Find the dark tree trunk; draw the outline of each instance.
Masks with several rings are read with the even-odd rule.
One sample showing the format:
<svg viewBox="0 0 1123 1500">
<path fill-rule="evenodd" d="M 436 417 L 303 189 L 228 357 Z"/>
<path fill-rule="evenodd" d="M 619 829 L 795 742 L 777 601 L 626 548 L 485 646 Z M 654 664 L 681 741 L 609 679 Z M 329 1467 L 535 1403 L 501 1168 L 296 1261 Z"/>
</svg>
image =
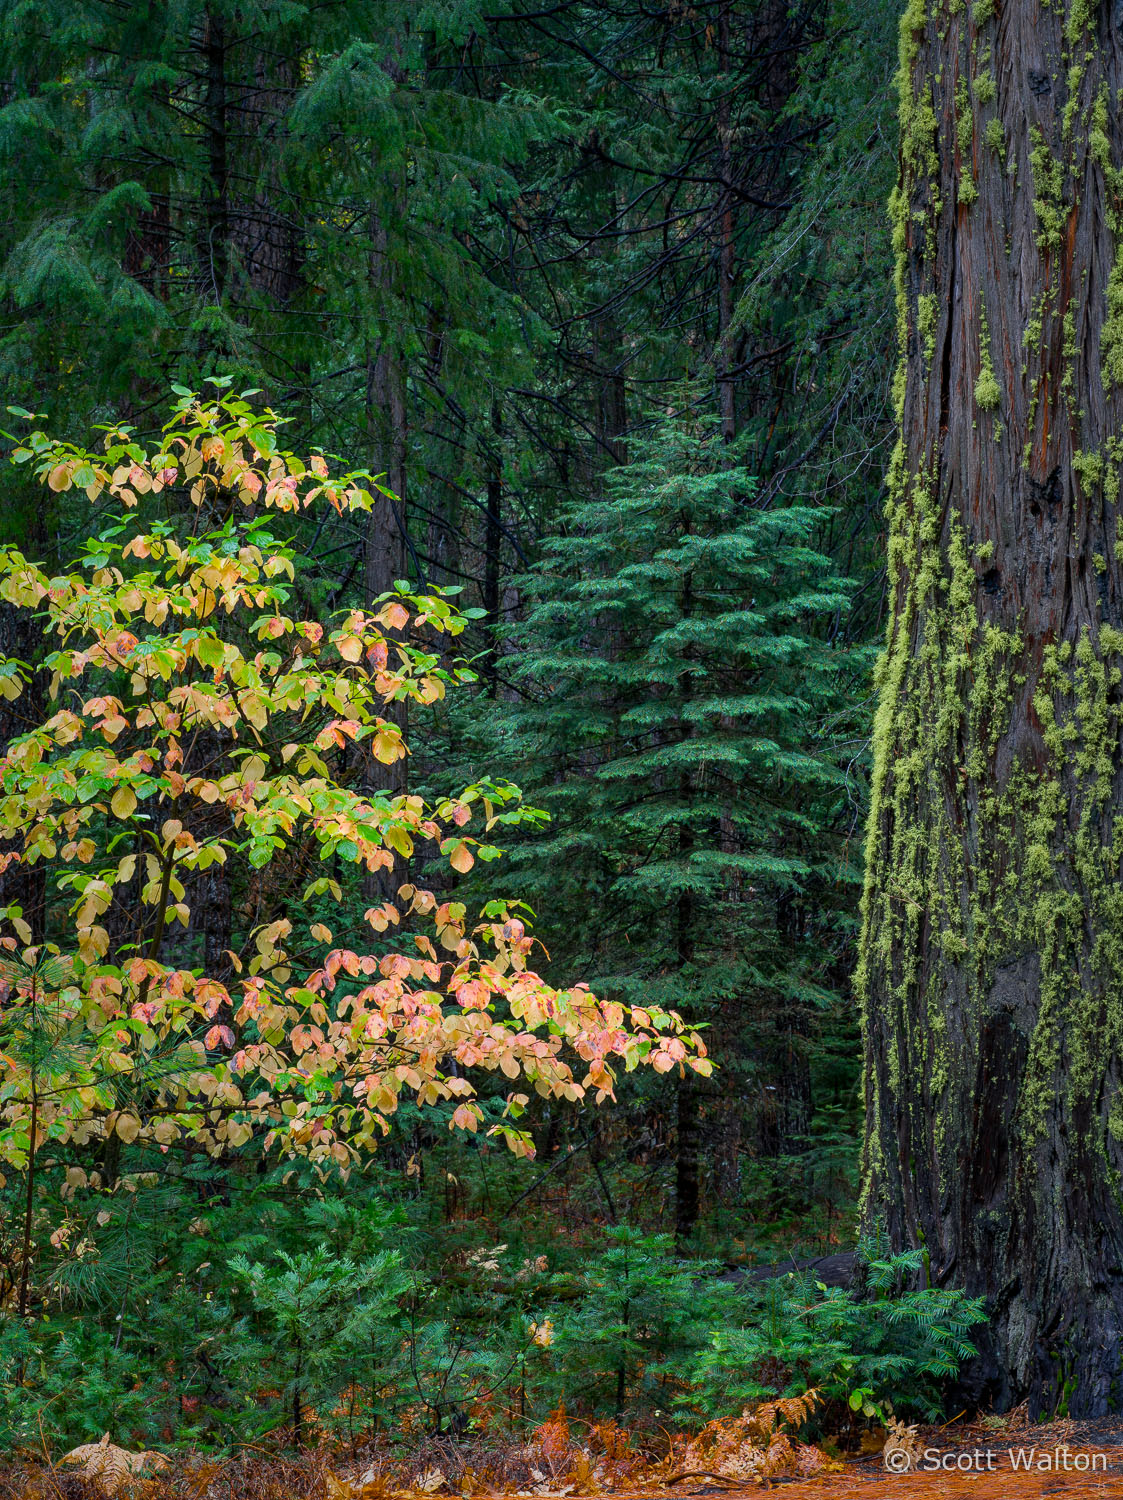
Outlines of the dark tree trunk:
<svg viewBox="0 0 1123 1500">
<path fill-rule="evenodd" d="M 678 1080 L 676 1104 L 675 1207 L 675 1226 L 676 1240 L 680 1246 L 690 1239 L 698 1220 L 700 1209 L 700 1169 L 701 1139 L 700 1094 L 689 1073 Z"/>
<path fill-rule="evenodd" d="M 18 907 L 30 931 L 32 943 L 41 943 L 46 937 L 47 896 L 46 871 L 43 862 L 29 866 L 18 856 L 0 872 L 0 912 L 10 905 Z M 0 755 L 5 754 L 13 740 L 42 722 L 46 700 L 46 682 L 44 672 L 34 672 L 16 700 L 0 699 Z M 33 668 L 42 651 L 42 638 L 39 621 L 26 609 L 19 609 L 5 601 L 0 603 L 0 658 L 15 658 Z M 22 841 L 0 841 L 0 854 L 22 855 Z M 42 542 L 34 522 L 32 544 L 26 548 L 29 556 L 36 556 L 35 545 Z"/>
<path fill-rule="evenodd" d="M 498 695 L 498 643 L 496 632 L 500 623 L 500 558 L 503 494 L 502 457 L 502 425 L 500 408 L 496 401 L 492 407 L 492 433 L 494 451 L 490 457 L 485 519 L 484 570 L 482 601 L 487 614 L 488 644 L 484 659 L 484 671 L 488 696 L 493 699 Z"/>
<path fill-rule="evenodd" d="M 1002 1406 L 1028 1396 L 1038 1412 L 1065 1400 L 1072 1415 L 1098 1415 L 1123 1401 L 1123 1091 L 1123 852 L 1121 720 L 1123 557 L 1120 463 L 1123 458 L 1123 125 L 1116 102 L 1123 78 L 1118 6 L 1016 0 L 926 9 L 913 0 L 902 24 L 901 175 L 893 206 L 903 367 L 898 393 L 901 440 L 889 475 L 890 631 L 880 676 L 862 963 L 868 1071 L 867 1209 L 885 1219 L 893 1246 L 924 1246 L 932 1280 L 989 1296 L 992 1319 L 972 1379 Z"/>
<path fill-rule="evenodd" d="M 368 350 L 366 374 L 366 414 L 372 458 L 371 467 L 393 498 L 374 492 L 374 505 L 367 519 L 363 556 L 363 602 L 366 607 L 405 577 L 408 546 L 407 519 L 407 452 L 406 374 L 403 356 L 394 339 L 392 319 L 387 316 L 379 343 Z M 388 255 L 389 233 L 372 205 L 371 222 L 371 292 L 377 306 L 391 300 L 393 293 Z M 367 794 L 403 795 L 407 785 L 407 764 L 404 758 L 385 766 L 368 753 L 363 767 L 363 785 Z M 379 871 L 364 878 L 364 896 L 370 901 L 385 900 L 404 877 L 401 871 Z M 405 700 L 383 706 L 383 718 L 397 725 L 404 737 L 408 724 Z"/>
<path fill-rule="evenodd" d="M 694 1074 L 680 1065 L 676 1102 L 675 1240 L 681 1248 L 693 1233 L 701 1212 L 700 1172 L 702 1136 L 700 1092 Z M 675 915 L 678 977 L 685 991 L 689 985 L 694 964 L 696 909 L 689 868 L 695 841 L 690 821 L 684 818 L 679 825 L 677 842 L 682 886 L 677 897 Z M 688 707 L 692 691 L 691 664 L 693 653 L 688 647 L 679 681 L 683 699 L 678 728 L 683 740 L 691 739 L 694 729 Z M 693 616 L 694 578 L 689 568 L 684 574 L 680 596 L 681 619 L 688 620 Z M 689 807 L 697 794 L 692 777 L 686 774 L 679 783 L 681 807 Z M 681 516 L 684 535 L 692 530 L 688 514 Z"/>
<path fill-rule="evenodd" d="M 216 303 L 221 303 L 226 287 L 229 258 L 229 218 L 228 180 L 229 170 L 226 68 L 227 42 L 224 17 L 209 8 L 205 14 L 203 45 L 206 78 L 203 110 L 209 175 L 203 224 L 205 237 L 202 253 L 203 284 Z"/>
<path fill-rule="evenodd" d="M 730 368 L 732 364 L 730 340 L 734 308 L 734 289 L 736 274 L 734 231 L 734 202 L 732 192 L 732 139 L 730 105 L 729 53 L 730 47 L 730 8 L 727 1 L 720 6 L 718 18 L 718 40 L 721 92 L 717 114 L 721 199 L 718 239 L 718 332 L 716 369 L 723 440 L 729 444 L 736 438 L 736 387 Z"/>
</svg>

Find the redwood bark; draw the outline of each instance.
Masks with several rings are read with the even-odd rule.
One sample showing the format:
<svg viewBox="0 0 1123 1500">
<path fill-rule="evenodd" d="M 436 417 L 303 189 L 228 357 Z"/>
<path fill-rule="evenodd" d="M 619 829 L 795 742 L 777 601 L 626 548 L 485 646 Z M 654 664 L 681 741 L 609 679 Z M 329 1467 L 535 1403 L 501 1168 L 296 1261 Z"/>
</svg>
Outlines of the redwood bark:
<svg viewBox="0 0 1123 1500">
<path fill-rule="evenodd" d="M 880 679 L 861 971 L 867 1053 L 866 1213 L 886 1224 L 893 1247 L 924 1247 L 932 1281 L 988 1296 L 992 1316 L 968 1384 L 1005 1407 L 1029 1396 L 1034 1410 L 1098 1416 L 1123 1401 L 1123 816 L 1120 670 L 1123 658 L 1123 509 L 1123 282 L 1115 270 L 1123 227 L 1123 121 L 1116 103 L 1123 80 L 1119 5 L 980 0 L 968 7 L 912 0 L 901 27 L 901 174 L 893 205 L 903 372 L 898 390 L 901 439 L 889 479 L 890 629 Z"/>
</svg>

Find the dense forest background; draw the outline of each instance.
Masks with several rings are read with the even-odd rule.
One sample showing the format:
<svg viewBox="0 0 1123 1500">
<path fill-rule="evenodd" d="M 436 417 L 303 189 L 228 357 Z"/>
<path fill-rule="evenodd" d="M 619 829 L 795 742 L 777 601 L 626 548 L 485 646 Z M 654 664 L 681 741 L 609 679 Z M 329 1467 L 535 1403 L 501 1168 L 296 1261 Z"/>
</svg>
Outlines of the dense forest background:
<svg viewBox="0 0 1123 1500">
<path fill-rule="evenodd" d="M 99 421 L 124 420 L 144 435 L 164 420 L 169 388 L 221 378 L 288 418 L 284 442 L 384 474 L 394 506 L 305 523 L 296 589 L 311 616 L 324 617 L 393 586 L 453 587 L 474 621 L 460 645 L 476 680 L 454 700 L 402 716 L 413 754 L 385 772 L 394 788 L 435 798 L 483 773 L 511 778 L 550 820 L 513 831 L 485 881 L 416 863 L 412 878 L 471 903 L 486 883 L 530 903 L 553 983 L 586 980 L 603 996 L 672 1005 L 705 1030 L 716 1073 L 625 1078 L 612 1107 L 531 1105 L 536 1160 L 522 1163 L 405 1105 L 376 1160 L 343 1184 L 245 1148 L 215 1162 L 183 1145 L 155 1161 L 140 1146 L 100 1168 L 100 1191 L 156 1173 L 120 1212 L 66 1177 L 73 1153 L 45 1172 L 33 1279 L 43 1314 L 69 1330 L 50 1350 L 9 1329 L 21 1375 L 6 1395 L 9 1431 L 27 1439 L 26 1389 L 96 1371 L 46 1422 L 87 1438 L 125 1417 L 142 1433 L 230 1436 L 237 1362 L 274 1339 L 274 1391 L 238 1397 L 267 1425 L 291 1420 L 297 1439 L 341 1331 L 330 1310 L 377 1282 L 385 1305 L 356 1339 L 386 1337 L 389 1302 L 442 1319 L 412 1344 L 412 1398 L 439 1429 L 479 1390 L 511 1387 L 517 1355 L 479 1353 L 441 1300 L 509 1265 L 559 1274 L 634 1256 L 654 1287 L 671 1251 L 741 1264 L 852 1245 L 861 1111 L 859 1026 L 850 987 L 861 883 L 872 656 L 883 630 L 883 499 L 897 342 L 885 205 L 895 174 L 896 9 L 878 0 L 433 0 L 141 4 L 138 0 L 6 0 L 0 8 L 0 382 L 7 401 L 48 415 L 52 432 L 79 440 Z M 293 859 L 248 884 L 213 876 L 194 904 L 180 959 L 218 971 L 254 925 L 294 911 L 310 874 Z M 89 529 L 89 505 L 3 474 L 3 539 L 60 568 Z M 608 1361 L 604 1403 L 667 1399 L 625 1334 Z M 2 878 L 38 933 L 52 920 L 44 889 L 17 871 Z M 35 662 L 27 622 L 4 605 L 4 652 Z M 13 1227 L 1 1246 L 0 1292 L 15 1297 L 23 1253 Z M 343 873 L 344 904 L 358 923 L 372 880 Z M 226 1292 L 205 1289 L 218 1242 L 233 1268 Z M 320 1243 L 353 1282 L 299 1259 Z M 6 740 L 26 724 L 22 703 L 0 718 Z M 320 1361 L 303 1353 L 298 1327 L 316 1327 Z M 166 1360 L 144 1353 L 156 1318 Z M 289 1271 L 261 1269 L 278 1247 L 290 1255 Z M 682 1319 L 696 1292 L 679 1276 L 677 1296 Z"/>
</svg>

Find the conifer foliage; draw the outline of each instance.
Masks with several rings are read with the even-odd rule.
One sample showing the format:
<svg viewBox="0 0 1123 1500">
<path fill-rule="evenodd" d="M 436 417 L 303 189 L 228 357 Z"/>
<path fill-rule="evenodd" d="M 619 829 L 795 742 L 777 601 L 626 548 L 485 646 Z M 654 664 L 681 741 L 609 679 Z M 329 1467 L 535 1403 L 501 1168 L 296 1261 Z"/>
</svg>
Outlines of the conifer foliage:
<svg viewBox="0 0 1123 1500">
<path fill-rule="evenodd" d="M 514 714 L 516 741 L 538 776 L 535 792 L 553 814 L 552 832 L 515 857 L 569 911 L 591 898 L 604 916 L 592 934 L 581 932 L 577 951 L 608 992 L 634 1003 L 674 1004 L 719 1036 L 723 1064 L 762 1056 L 777 1011 L 781 1029 L 830 998 L 829 967 L 844 930 L 849 877 L 839 854 L 849 821 L 844 772 L 829 755 L 829 721 L 844 709 L 858 661 L 831 637 L 831 624 L 847 606 L 850 588 L 813 541 L 822 513 L 802 505 L 763 509 L 754 504 L 754 483 L 716 433 L 701 423 L 668 417 L 635 443 L 631 462 L 607 473 L 603 493 L 573 506 L 527 587 L 527 613 L 517 671 L 534 701 Z"/>
</svg>

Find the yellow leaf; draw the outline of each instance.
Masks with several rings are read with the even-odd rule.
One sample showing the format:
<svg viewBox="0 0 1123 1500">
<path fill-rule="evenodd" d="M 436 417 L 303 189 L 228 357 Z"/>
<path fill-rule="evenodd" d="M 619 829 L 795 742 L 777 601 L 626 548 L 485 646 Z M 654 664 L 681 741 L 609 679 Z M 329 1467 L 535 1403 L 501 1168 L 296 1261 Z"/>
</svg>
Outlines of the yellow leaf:
<svg viewBox="0 0 1123 1500">
<path fill-rule="evenodd" d="M 120 785 L 114 793 L 111 799 L 111 808 L 115 816 L 122 818 L 130 816 L 137 806 L 137 799 L 132 789 L 126 785 Z"/>
<path fill-rule="evenodd" d="M 376 759 L 382 764 L 392 764 L 399 759 L 404 758 L 407 753 L 399 732 L 395 729 L 380 730 L 372 739 L 372 749 Z"/>
<path fill-rule="evenodd" d="M 464 841 L 459 841 L 450 855 L 450 862 L 453 868 L 460 873 L 467 873 L 474 865 L 475 859 Z"/>
<path fill-rule="evenodd" d="M 411 857 L 413 850 L 413 843 L 406 831 L 397 824 L 390 824 L 384 832 L 384 840 L 394 850 L 405 857 Z"/>
</svg>

